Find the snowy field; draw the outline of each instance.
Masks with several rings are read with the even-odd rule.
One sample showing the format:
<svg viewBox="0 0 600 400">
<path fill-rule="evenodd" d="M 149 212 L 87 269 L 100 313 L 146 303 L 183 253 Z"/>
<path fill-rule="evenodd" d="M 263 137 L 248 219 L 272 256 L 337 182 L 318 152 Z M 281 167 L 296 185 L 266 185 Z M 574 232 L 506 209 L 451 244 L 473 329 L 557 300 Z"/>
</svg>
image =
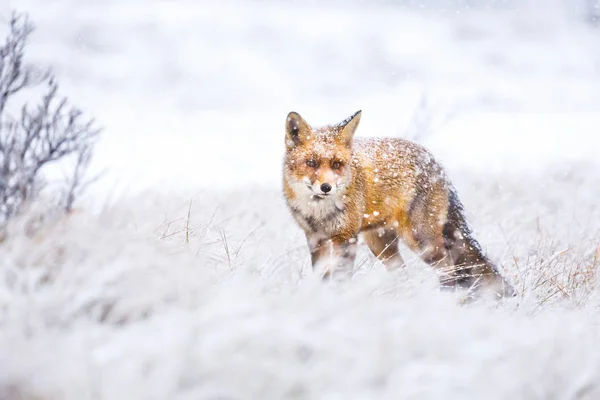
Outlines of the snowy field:
<svg viewBox="0 0 600 400">
<path fill-rule="evenodd" d="M 28 12 L 37 26 L 30 48 L 31 62 L 53 67 L 65 95 L 96 117 L 105 130 L 93 164 L 94 172 L 105 171 L 75 215 L 29 239 L 22 236 L 23 220 L 15 223 L 8 241 L 0 247 L 0 399 L 215 399 L 600 399 L 600 206 L 600 30 L 586 23 L 574 1 L 426 1 L 420 2 L 300 1 L 0 0 L 0 24 L 12 7 Z M 359 109 L 364 110 L 358 136 L 402 136 L 424 144 L 440 159 L 455 183 L 477 237 L 517 289 L 518 296 L 502 303 L 461 306 L 453 295 L 438 292 L 436 274 L 404 249 L 407 269 L 390 274 L 361 246 L 352 281 L 325 286 L 312 275 L 304 236 L 285 209 L 280 187 L 285 115 L 294 109 L 314 125 L 338 122 Z"/>
</svg>

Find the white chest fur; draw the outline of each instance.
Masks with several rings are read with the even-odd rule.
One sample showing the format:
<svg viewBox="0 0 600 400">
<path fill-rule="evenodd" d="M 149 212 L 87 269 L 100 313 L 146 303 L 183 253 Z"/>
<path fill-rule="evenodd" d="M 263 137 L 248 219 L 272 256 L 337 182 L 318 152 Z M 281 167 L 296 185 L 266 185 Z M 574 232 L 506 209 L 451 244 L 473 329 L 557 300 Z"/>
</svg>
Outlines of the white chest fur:
<svg viewBox="0 0 600 400">
<path fill-rule="evenodd" d="M 301 227 L 308 233 L 326 236 L 331 236 L 341 229 L 345 225 L 346 221 L 345 204 L 337 195 L 326 196 L 321 198 L 311 193 L 303 183 L 292 187 L 297 197 L 289 201 L 289 205 L 296 220 Z M 338 195 L 343 196 L 340 192 Z"/>
</svg>

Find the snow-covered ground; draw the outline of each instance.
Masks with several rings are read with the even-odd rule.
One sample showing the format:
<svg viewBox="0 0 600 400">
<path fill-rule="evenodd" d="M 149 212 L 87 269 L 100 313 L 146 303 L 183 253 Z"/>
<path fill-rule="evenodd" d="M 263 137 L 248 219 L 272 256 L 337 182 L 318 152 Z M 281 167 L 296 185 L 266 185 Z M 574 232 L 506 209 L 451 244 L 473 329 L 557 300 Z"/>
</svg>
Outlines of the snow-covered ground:
<svg viewBox="0 0 600 400">
<path fill-rule="evenodd" d="M 14 234 L 0 251 L 0 399 L 278 399 L 519 398 L 594 399 L 600 397 L 600 325 L 596 270 L 600 262 L 600 31 L 584 23 L 570 1 L 505 1 L 502 6 L 466 7 L 467 2 L 423 1 L 422 6 L 404 7 L 394 2 L 248 2 L 116 0 L 5 0 L 0 3 L 0 20 L 11 7 L 28 11 L 38 27 L 30 45 L 31 62 L 52 66 L 70 99 L 93 114 L 105 128 L 92 168 L 108 172 L 92 189 L 80 213 L 30 240 Z M 408 269 L 391 275 L 362 248 L 354 281 L 324 286 L 311 277 L 305 240 L 286 211 L 280 191 L 284 117 L 290 110 L 298 111 L 313 125 L 337 122 L 362 108 L 361 136 L 391 135 L 412 138 L 429 147 L 450 171 L 481 243 L 515 283 L 520 296 L 498 307 L 481 303 L 461 308 L 451 296 L 437 292 L 435 273 L 407 253 Z"/>
</svg>

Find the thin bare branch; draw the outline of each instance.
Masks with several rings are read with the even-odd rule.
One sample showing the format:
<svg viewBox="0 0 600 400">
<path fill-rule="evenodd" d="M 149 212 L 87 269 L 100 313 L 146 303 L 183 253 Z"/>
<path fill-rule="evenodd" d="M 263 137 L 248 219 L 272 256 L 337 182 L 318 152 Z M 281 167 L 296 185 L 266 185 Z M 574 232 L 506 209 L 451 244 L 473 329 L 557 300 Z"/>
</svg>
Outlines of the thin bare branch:
<svg viewBox="0 0 600 400">
<path fill-rule="evenodd" d="M 81 109 L 69 105 L 67 98 L 60 96 L 58 83 L 49 72 L 35 73 L 41 69 L 34 68 L 25 62 L 25 49 L 30 35 L 34 28 L 25 14 L 13 13 L 9 22 L 9 32 L 0 49 L 0 225 L 6 223 L 10 218 L 19 213 L 26 204 L 36 198 L 45 185 L 44 172 L 48 165 L 59 162 L 72 164 L 58 202 L 58 207 L 65 212 L 71 212 L 75 203 L 85 189 L 93 180 L 86 180 L 85 176 L 92 156 L 94 143 L 100 132 L 93 119 L 86 119 Z M 46 90 L 38 104 L 31 106 L 24 103 L 20 108 L 20 114 L 16 117 L 8 115 L 6 106 L 14 99 L 16 94 L 29 88 L 45 84 Z"/>
</svg>

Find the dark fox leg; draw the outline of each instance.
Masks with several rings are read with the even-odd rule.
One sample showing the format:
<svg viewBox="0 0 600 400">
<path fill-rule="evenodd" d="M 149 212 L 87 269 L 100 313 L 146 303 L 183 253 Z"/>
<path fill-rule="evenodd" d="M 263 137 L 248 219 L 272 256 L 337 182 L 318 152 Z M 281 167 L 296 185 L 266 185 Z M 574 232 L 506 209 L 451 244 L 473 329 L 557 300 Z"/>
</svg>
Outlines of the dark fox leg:
<svg viewBox="0 0 600 400">
<path fill-rule="evenodd" d="M 399 252 L 398 243 L 399 238 L 397 233 L 392 230 L 387 230 L 380 234 L 377 230 L 373 230 L 362 233 L 365 241 L 370 249 L 377 258 L 382 261 L 388 270 L 393 270 L 404 267 L 405 264 Z"/>
<path fill-rule="evenodd" d="M 446 213 L 446 207 L 441 206 L 448 200 L 443 190 L 431 191 L 420 191 L 412 202 L 408 215 L 409 221 L 408 225 L 410 229 L 405 231 L 403 237 L 405 242 L 411 250 L 418 254 L 423 261 L 436 269 L 439 274 L 442 288 L 455 285 L 455 272 L 452 258 L 448 252 L 445 245 L 442 233 L 443 226 L 440 224 L 440 220 Z"/>
<path fill-rule="evenodd" d="M 336 275 L 347 274 L 353 270 L 354 263 L 356 255 L 357 243 L 356 238 L 345 239 L 336 237 L 329 239 L 314 240 L 309 237 L 307 237 L 311 254 L 311 259 L 313 270 L 323 274 L 323 279 L 329 279 Z"/>
</svg>

